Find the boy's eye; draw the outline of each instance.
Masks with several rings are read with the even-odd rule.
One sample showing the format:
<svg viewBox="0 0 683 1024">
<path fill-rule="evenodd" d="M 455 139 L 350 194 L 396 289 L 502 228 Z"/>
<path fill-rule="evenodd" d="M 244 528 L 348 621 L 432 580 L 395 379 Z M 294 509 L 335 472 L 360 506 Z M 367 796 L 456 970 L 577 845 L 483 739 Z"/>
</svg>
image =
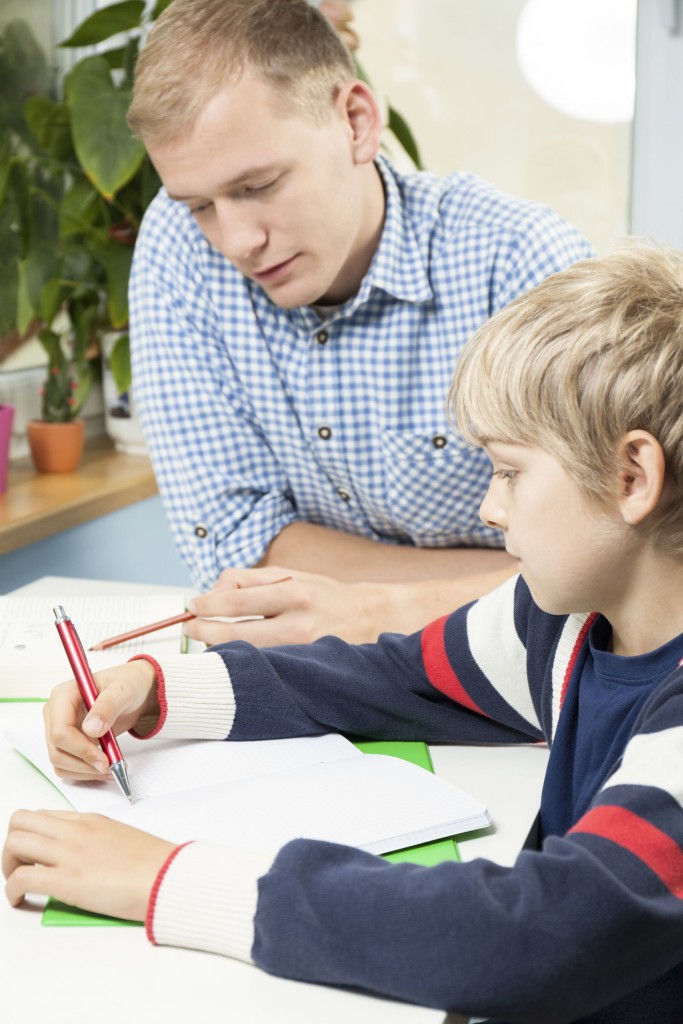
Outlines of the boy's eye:
<svg viewBox="0 0 683 1024">
<path fill-rule="evenodd" d="M 512 480 L 517 474 L 517 470 L 511 469 L 499 469 L 494 471 L 492 475 L 500 479 Z"/>
</svg>

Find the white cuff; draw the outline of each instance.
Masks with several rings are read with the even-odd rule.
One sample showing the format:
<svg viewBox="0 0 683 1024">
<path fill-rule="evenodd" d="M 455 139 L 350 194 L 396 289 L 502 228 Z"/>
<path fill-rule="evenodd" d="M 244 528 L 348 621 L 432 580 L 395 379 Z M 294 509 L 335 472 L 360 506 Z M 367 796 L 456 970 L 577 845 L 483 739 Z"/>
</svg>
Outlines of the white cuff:
<svg viewBox="0 0 683 1024">
<path fill-rule="evenodd" d="M 132 733 L 142 739 L 162 738 L 205 739 L 224 739 L 229 736 L 233 725 L 236 709 L 234 693 L 228 669 L 220 655 L 216 653 L 198 653 L 160 659 L 150 659 L 157 669 L 160 716 L 156 721 L 141 719 Z"/>
<path fill-rule="evenodd" d="M 207 951 L 252 962 L 251 953 L 254 937 L 254 919 L 258 897 L 257 880 L 271 868 L 272 857 L 266 854 L 236 850 L 197 841 L 177 849 L 161 870 L 151 895 L 147 919 L 147 935 L 154 944 L 170 945 Z"/>
</svg>

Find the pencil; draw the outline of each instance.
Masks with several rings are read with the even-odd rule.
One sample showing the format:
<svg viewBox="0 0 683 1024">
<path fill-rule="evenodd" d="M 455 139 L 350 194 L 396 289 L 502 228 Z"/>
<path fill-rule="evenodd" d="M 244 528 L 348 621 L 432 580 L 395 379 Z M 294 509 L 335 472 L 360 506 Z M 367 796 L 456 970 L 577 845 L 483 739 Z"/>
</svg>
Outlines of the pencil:
<svg viewBox="0 0 683 1024">
<path fill-rule="evenodd" d="M 137 628 L 98 642 L 89 647 L 89 651 L 100 651 L 153 632 L 188 621 L 196 617 L 192 612 L 187 611 L 181 614 L 149 624 L 141 626 Z M 254 584 L 254 586 L 261 586 L 284 582 L 291 580 L 291 575 L 277 580 Z"/>
<path fill-rule="evenodd" d="M 178 624 L 195 618 L 194 614 L 189 611 L 178 615 L 146 625 L 137 628 L 98 642 L 87 648 L 91 651 L 100 651 L 158 630 Z"/>
</svg>

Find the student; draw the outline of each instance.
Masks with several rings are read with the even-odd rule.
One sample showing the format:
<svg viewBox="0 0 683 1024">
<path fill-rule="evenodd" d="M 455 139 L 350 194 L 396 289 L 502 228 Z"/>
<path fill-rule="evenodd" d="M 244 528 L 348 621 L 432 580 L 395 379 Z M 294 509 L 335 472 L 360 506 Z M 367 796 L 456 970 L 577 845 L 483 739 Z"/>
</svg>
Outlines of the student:
<svg viewBox="0 0 683 1024">
<path fill-rule="evenodd" d="M 483 453 L 469 450 L 445 421 L 444 402 L 455 358 L 471 332 L 492 313 L 548 275 L 592 253 L 582 236 L 545 207 L 505 195 L 471 175 L 402 174 L 379 152 L 382 118 L 371 89 L 356 78 L 350 55 L 329 23 L 304 0 L 177 0 L 160 16 L 138 61 L 129 123 L 144 142 L 165 186 L 147 211 L 135 250 L 130 299 L 132 351 L 136 399 L 172 534 L 199 590 L 220 586 L 197 599 L 187 633 L 210 643 L 243 637 L 258 645 L 311 640 L 330 631 L 355 641 L 372 640 L 385 628 L 411 632 L 511 575 L 514 565 L 501 549 L 501 533 L 478 521 L 477 509 L 487 486 Z M 201 616 L 266 616 L 232 625 Z M 257 586 L 292 575 L 287 586 Z"/>
<path fill-rule="evenodd" d="M 297 839 L 271 859 L 203 844 L 173 845 L 96 816 L 20 811 L 12 819 L 3 861 L 9 901 L 18 906 L 26 892 L 42 892 L 93 911 L 146 919 L 150 940 L 238 956 L 278 975 L 363 989 L 452 1011 L 520 1021 L 679 1024 L 683 1002 L 683 646 L 683 256 L 635 245 L 566 270 L 519 298 L 482 327 L 466 348 L 449 395 L 466 438 L 485 447 L 494 469 L 480 515 L 503 532 L 521 573 L 489 595 L 410 636 L 384 635 L 377 644 L 352 646 L 329 636 L 310 646 L 258 650 L 241 642 L 159 663 L 147 658 L 97 675 L 101 694 L 82 727 L 91 735 L 134 727 L 149 737 L 225 737 L 236 740 L 345 731 L 370 737 L 507 743 L 547 740 L 551 749 L 535 842 L 508 868 L 480 860 L 429 867 L 390 863 L 350 847 Z M 50 756 L 62 775 L 91 778 L 104 756 L 79 728 L 84 712 L 73 681 L 56 688 L 46 710 Z"/>
</svg>

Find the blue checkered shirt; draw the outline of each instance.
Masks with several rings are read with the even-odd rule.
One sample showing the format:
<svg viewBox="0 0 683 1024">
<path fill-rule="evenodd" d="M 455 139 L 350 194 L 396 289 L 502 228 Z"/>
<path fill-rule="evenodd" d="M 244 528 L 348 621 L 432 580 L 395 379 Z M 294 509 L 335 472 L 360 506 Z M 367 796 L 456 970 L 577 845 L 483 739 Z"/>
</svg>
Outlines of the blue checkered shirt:
<svg viewBox="0 0 683 1024">
<path fill-rule="evenodd" d="M 377 163 L 386 191 L 386 216 L 381 241 L 357 295 L 323 321 L 314 308 L 281 309 L 207 243 L 186 207 L 160 192 L 147 211 L 135 251 L 130 297 L 134 393 L 173 537 L 199 588 L 211 586 L 224 567 L 253 565 L 261 559 L 272 539 L 287 525 L 300 519 L 384 542 L 428 547 L 499 546 L 501 536 L 478 521 L 478 508 L 489 483 L 488 460 L 481 451 L 468 449 L 447 422 L 445 399 L 458 353 L 474 329 L 500 307 L 550 274 L 593 252 L 584 238 L 546 207 L 505 195 L 472 175 L 458 173 L 444 179 L 428 173 L 399 174 L 383 157 Z"/>
</svg>

